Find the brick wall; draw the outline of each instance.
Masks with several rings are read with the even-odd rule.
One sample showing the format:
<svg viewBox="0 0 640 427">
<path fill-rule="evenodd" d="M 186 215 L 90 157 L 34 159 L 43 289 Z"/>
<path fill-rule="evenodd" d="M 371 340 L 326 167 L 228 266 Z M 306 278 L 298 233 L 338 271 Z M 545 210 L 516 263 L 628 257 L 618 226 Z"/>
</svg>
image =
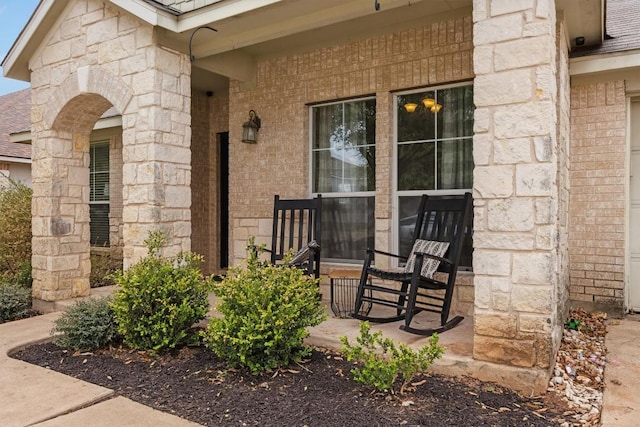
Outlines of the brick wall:
<svg viewBox="0 0 640 427">
<path fill-rule="evenodd" d="M 245 257 L 246 238 L 256 236 L 259 242 L 270 242 L 273 195 L 278 194 L 284 197 L 306 197 L 309 193 L 309 165 L 308 104 L 373 94 L 377 96 L 376 175 L 376 228 L 379 232 L 378 241 L 391 242 L 383 235 L 391 229 L 392 160 L 393 144 L 392 125 L 393 109 L 390 91 L 445 83 L 473 78 L 472 57 L 472 26 L 470 15 L 427 25 L 297 54 L 263 60 L 258 63 L 256 87 L 252 89 L 243 89 L 239 82 L 232 81 L 230 87 L 230 166 L 231 182 L 230 197 L 231 221 L 234 264 Z M 262 121 L 257 144 L 241 144 L 241 124 L 246 121 L 248 109 L 255 109 Z"/>
<path fill-rule="evenodd" d="M 209 161 L 212 144 L 210 137 L 210 129 L 209 118 L 211 114 L 209 98 L 204 93 L 192 91 L 192 118 L 191 122 L 192 132 L 192 195 L 191 216 L 193 237 L 192 242 L 192 251 L 202 255 L 205 259 L 206 264 L 203 268 L 208 272 L 210 268 L 209 262 L 211 258 L 210 219 L 208 214 L 210 207 L 210 196 L 209 187 L 215 185 L 216 181 L 211 179 L 211 169 Z"/>
<path fill-rule="evenodd" d="M 575 86 L 571 89 L 571 175 L 569 247 L 570 265 L 570 298 L 574 304 L 621 313 L 624 305 L 624 247 L 625 227 L 624 223 L 626 200 L 625 196 L 626 110 L 625 85 L 622 80 L 603 83 Z"/>
<path fill-rule="evenodd" d="M 472 23 L 469 15 L 417 27 L 292 55 L 265 59 L 257 64 L 257 80 L 254 89 L 244 89 L 239 82 L 232 81 L 230 87 L 230 174 L 231 248 L 232 266 L 246 257 L 245 249 L 248 237 L 255 236 L 258 243 L 271 243 L 271 219 L 274 193 L 289 198 L 309 196 L 309 104 L 362 96 L 376 95 L 376 248 L 391 250 L 393 175 L 393 91 L 473 79 L 472 40 Z M 241 144 L 241 124 L 246 121 L 248 109 L 254 109 L 263 120 L 257 144 Z M 461 276 L 460 282 L 469 285 L 458 288 L 457 295 L 464 298 L 453 308 L 469 314 L 473 308 L 472 280 Z M 331 265 L 323 265 L 323 274 L 331 269 Z"/>
<path fill-rule="evenodd" d="M 220 181 L 220 174 L 229 172 L 221 169 L 220 162 L 221 160 L 220 155 L 221 149 L 218 134 L 229 131 L 229 97 L 228 92 L 220 92 L 213 95 L 210 99 L 211 108 L 210 123 L 210 139 L 211 143 L 215 148 L 210 151 L 209 165 L 212 172 L 210 184 L 208 189 L 209 193 L 209 207 L 208 212 L 210 224 L 210 238 L 211 244 L 210 259 L 207 264 L 212 272 L 221 273 L 222 269 L 220 265 L 221 244 L 229 245 L 229 242 L 222 242 L 220 236 L 220 204 L 221 190 L 218 184 Z"/>
</svg>

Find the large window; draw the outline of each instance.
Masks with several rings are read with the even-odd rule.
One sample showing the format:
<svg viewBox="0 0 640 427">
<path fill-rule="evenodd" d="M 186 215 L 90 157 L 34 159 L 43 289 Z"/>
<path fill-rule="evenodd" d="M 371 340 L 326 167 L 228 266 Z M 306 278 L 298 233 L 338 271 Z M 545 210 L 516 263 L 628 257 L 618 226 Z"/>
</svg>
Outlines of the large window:
<svg viewBox="0 0 640 427">
<path fill-rule="evenodd" d="M 91 144 L 90 149 L 90 227 L 91 245 L 100 247 L 109 246 L 109 142 L 97 142 Z"/>
<path fill-rule="evenodd" d="M 420 195 L 424 193 L 435 195 L 448 195 L 461 194 L 472 189 L 473 160 L 472 153 L 474 107 L 473 100 L 473 86 L 469 84 L 402 93 L 396 96 L 396 167 L 399 250 L 401 254 L 408 255 L 411 248 L 411 241 Z M 471 223 L 468 232 L 460 265 L 471 267 Z"/>
<path fill-rule="evenodd" d="M 366 247 L 374 247 L 375 161 L 375 121 L 376 109 L 375 98 L 346 101 L 316 106 L 311 108 L 312 131 L 311 180 L 312 194 L 322 194 L 322 258 L 339 261 L 360 260 L 364 258 Z"/>
</svg>

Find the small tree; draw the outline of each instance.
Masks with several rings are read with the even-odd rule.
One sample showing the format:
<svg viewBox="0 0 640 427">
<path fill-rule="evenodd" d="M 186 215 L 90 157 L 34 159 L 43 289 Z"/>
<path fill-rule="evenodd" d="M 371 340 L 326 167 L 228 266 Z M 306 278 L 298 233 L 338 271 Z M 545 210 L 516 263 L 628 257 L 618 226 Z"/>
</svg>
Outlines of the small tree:
<svg viewBox="0 0 640 427">
<path fill-rule="evenodd" d="M 7 185 L 0 185 L 0 275 L 6 281 L 15 282 L 27 286 L 31 286 L 31 212 L 32 190 L 24 185 L 7 178 Z"/>
</svg>

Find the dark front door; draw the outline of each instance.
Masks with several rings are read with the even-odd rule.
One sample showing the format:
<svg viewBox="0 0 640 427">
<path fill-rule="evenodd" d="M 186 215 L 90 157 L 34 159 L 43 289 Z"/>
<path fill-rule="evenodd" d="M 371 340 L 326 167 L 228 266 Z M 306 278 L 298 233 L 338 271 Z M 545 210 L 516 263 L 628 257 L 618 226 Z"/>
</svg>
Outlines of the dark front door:
<svg viewBox="0 0 640 427">
<path fill-rule="evenodd" d="M 220 268 L 228 268 L 229 250 L 229 136 L 228 132 L 223 132 L 217 134 L 219 143 L 220 155 L 219 181 L 220 207 Z"/>
</svg>

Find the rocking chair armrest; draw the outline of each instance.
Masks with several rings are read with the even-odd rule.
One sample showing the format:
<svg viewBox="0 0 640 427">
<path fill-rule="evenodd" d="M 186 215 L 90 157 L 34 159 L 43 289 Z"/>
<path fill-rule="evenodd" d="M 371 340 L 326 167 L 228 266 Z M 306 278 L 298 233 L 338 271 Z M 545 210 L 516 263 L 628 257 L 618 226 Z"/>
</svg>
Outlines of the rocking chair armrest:
<svg viewBox="0 0 640 427">
<path fill-rule="evenodd" d="M 387 252 L 379 250 L 373 249 L 367 249 L 367 253 L 371 254 L 374 253 L 392 257 L 401 259 L 406 260 L 407 260 L 407 257 L 405 256 L 400 255 Z"/>
<path fill-rule="evenodd" d="M 309 258 L 311 259 L 315 259 L 315 257 L 319 257 L 321 250 L 320 246 L 309 246 L 309 251 L 310 255 Z"/>
</svg>

